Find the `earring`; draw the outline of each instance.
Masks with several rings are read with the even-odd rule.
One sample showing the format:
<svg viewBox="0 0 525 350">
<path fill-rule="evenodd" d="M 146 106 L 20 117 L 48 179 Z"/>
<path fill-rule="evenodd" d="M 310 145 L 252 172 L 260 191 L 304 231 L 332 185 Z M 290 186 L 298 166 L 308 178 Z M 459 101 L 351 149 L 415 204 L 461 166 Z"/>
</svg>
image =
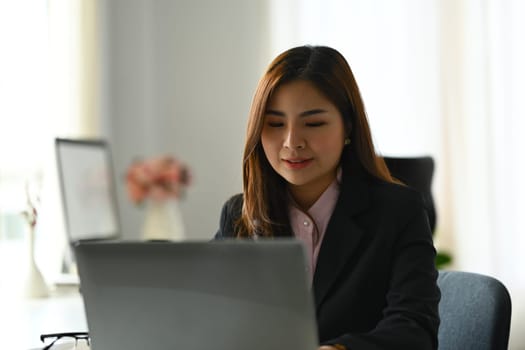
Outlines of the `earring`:
<svg viewBox="0 0 525 350">
<path fill-rule="evenodd" d="M 350 144 L 351 143 L 351 139 L 348 137 L 347 136 L 344 140 L 344 144 L 345 146 Z"/>
</svg>

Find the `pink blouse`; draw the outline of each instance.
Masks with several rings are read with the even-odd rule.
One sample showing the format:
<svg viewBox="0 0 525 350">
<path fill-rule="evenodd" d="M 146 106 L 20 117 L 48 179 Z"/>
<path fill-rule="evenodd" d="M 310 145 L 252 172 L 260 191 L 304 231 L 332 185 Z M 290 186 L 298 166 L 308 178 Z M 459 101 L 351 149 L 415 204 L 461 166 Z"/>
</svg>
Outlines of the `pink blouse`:
<svg viewBox="0 0 525 350">
<path fill-rule="evenodd" d="M 320 247 L 324 237 L 328 223 L 333 212 L 339 195 L 340 189 L 339 190 L 341 176 L 341 172 L 339 169 L 337 178 L 333 181 L 314 204 L 310 207 L 306 213 L 299 208 L 292 199 L 289 209 L 289 216 L 292 229 L 296 238 L 300 239 L 305 245 L 308 260 L 308 274 L 310 278 L 310 284 L 312 283 Z"/>
</svg>

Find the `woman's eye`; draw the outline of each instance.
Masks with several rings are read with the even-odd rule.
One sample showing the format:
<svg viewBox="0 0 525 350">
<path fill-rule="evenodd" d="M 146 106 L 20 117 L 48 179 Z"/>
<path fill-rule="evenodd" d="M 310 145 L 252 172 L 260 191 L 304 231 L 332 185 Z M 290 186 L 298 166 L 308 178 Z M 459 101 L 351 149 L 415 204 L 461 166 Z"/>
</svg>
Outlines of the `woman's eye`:
<svg viewBox="0 0 525 350">
<path fill-rule="evenodd" d="M 310 122 L 306 123 L 306 126 L 311 127 L 318 127 L 326 124 L 326 122 L 319 121 L 321 122 Z"/>
<path fill-rule="evenodd" d="M 271 127 L 281 127 L 285 124 L 281 122 L 268 122 L 268 125 Z"/>
</svg>

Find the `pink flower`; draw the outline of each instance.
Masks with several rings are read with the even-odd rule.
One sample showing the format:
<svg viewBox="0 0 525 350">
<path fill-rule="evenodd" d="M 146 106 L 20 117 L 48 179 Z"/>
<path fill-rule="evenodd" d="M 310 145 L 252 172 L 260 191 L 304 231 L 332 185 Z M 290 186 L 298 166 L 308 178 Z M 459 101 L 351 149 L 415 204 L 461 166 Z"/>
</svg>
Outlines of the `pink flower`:
<svg viewBox="0 0 525 350">
<path fill-rule="evenodd" d="M 138 204 L 148 198 L 159 201 L 162 201 L 169 198 L 180 198 L 183 194 L 185 187 L 190 184 L 190 173 L 188 167 L 173 157 L 169 156 L 163 156 L 140 161 L 135 161 L 128 169 L 126 176 L 126 186 L 129 198 L 133 202 Z"/>
</svg>

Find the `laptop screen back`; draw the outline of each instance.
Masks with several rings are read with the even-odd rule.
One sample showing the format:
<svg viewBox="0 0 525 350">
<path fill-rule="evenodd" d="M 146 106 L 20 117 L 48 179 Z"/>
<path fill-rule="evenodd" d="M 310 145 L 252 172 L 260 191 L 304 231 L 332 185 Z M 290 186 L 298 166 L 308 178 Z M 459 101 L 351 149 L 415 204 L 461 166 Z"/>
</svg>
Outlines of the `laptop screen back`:
<svg viewBox="0 0 525 350">
<path fill-rule="evenodd" d="M 238 241 L 161 243 L 157 242 L 129 242 L 111 243 L 81 242 L 74 246 L 93 350 L 114 349 L 187 349 L 202 350 L 217 349 L 240 350 L 297 349 L 312 350 L 318 347 L 312 296 L 306 278 L 304 249 L 298 241 L 242 242 Z"/>
<path fill-rule="evenodd" d="M 55 139 L 55 145 L 66 227 L 70 242 L 81 240 L 104 239 L 114 239 L 119 237 L 120 231 L 112 169 L 112 164 L 108 145 L 103 140 L 85 140 Z"/>
</svg>

